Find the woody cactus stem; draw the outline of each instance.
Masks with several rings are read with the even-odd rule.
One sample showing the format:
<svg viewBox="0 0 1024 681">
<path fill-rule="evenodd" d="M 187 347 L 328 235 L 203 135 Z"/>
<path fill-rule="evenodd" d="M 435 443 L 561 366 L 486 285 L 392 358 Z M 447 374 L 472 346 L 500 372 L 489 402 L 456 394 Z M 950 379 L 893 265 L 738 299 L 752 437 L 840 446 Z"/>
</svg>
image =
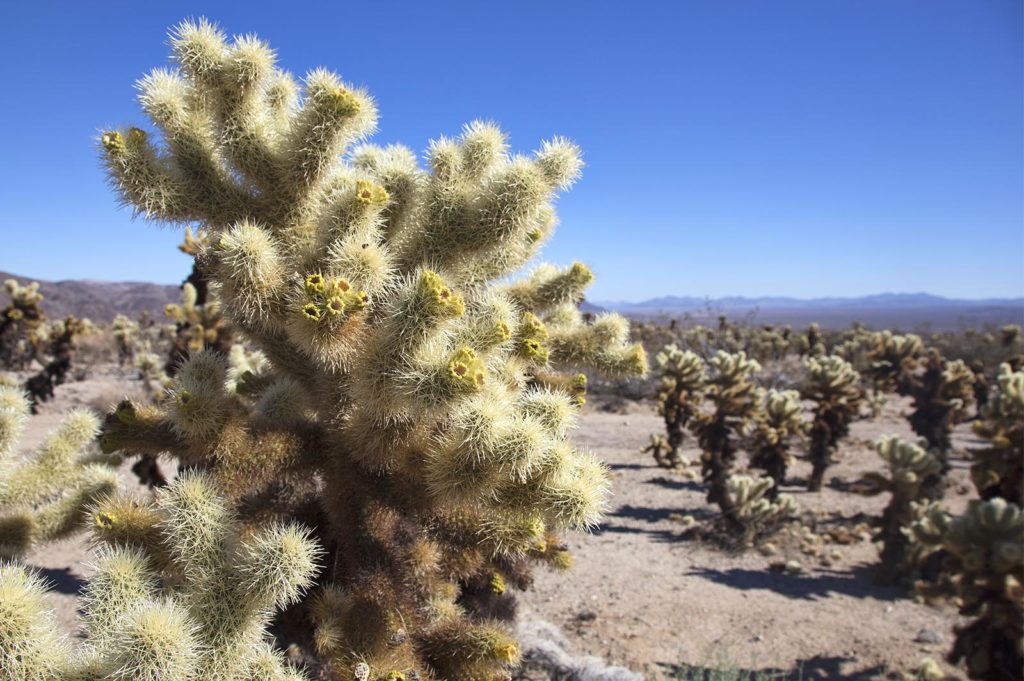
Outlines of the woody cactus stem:
<svg viewBox="0 0 1024 681">
<path fill-rule="evenodd" d="M 808 490 L 820 491 L 823 484 L 825 472 L 831 463 L 833 454 L 839 441 L 848 434 L 850 422 L 857 416 L 866 396 L 860 385 L 860 377 L 850 364 L 838 356 L 827 356 L 820 358 L 808 358 L 805 363 L 808 373 L 807 379 L 801 391 L 804 398 L 815 401 L 814 415 L 811 426 L 809 455 L 812 463 L 812 471 L 808 481 Z"/>
<path fill-rule="evenodd" d="M 491 680 L 506 674 L 519 658 L 518 645 L 494 614 L 507 613 L 508 591 L 526 585 L 531 564 L 569 565 L 561 532 L 594 524 L 604 505 L 608 482 L 602 464 L 566 440 L 585 396 L 584 369 L 619 377 L 645 373 L 643 349 L 628 343 L 628 322 L 609 313 L 586 323 L 576 307 L 593 276 L 585 266 L 541 266 L 520 283 L 504 281 L 536 255 L 557 224 L 552 199 L 576 180 L 582 166 L 578 147 L 558 137 L 530 156 L 510 154 L 505 136 L 494 124 L 473 122 L 456 138 L 431 143 L 427 171 L 405 147 L 352 146 L 375 128 L 376 108 L 371 96 L 323 69 L 308 73 L 302 87 L 280 68 L 267 44 L 251 36 L 231 40 L 204 20 L 179 26 L 171 37 L 177 68 L 156 70 L 140 82 L 142 105 L 161 132 L 162 148 L 140 129 L 107 132 L 101 142 L 112 182 L 126 202 L 148 218 L 176 224 L 198 223 L 210 236 L 199 257 L 225 317 L 266 355 L 269 365 L 229 386 L 224 358 L 205 351 L 183 363 L 166 401 L 156 407 L 125 403 L 106 421 L 104 447 L 138 454 L 164 450 L 216 479 L 243 518 L 306 519 L 327 552 L 316 603 L 305 602 L 316 624 L 316 650 L 335 678 Z"/>
<path fill-rule="evenodd" d="M 743 531 L 745 527 L 737 512 L 736 504 L 728 484 L 743 430 L 755 412 L 757 404 L 756 385 L 749 379 L 761 368 L 756 361 L 748 359 L 743 352 L 732 354 L 720 351 L 710 361 L 711 372 L 707 382 L 705 398 L 714 409 L 695 416 L 695 429 L 702 452 L 702 470 L 704 481 L 708 485 L 707 502 L 718 505 L 726 521 L 732 529 Z"/>
<path fill-rule="evenodd" d="M 666 436 L 664 440 L 654 439 L 646 451 L 650 450 L 659 466 L 674 468 L 681 464 L 680 453 L 685 436 L 685 428 L 699 408 L 705 375 L 704 361 L 694 352 L 680 350 L 674 343 L 663 348 L 655 357 L 657 368 L 660 374 L 659 411 L 665 422 Z"/>
</svg>

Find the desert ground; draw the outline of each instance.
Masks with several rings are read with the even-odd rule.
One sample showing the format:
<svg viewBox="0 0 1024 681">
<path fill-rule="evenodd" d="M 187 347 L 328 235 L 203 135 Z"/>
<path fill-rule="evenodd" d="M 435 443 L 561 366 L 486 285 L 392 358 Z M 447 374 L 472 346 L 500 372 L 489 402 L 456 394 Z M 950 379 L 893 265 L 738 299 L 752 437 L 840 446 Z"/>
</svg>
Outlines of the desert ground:
<svg viewBox="0 0 1024 681">
<path fill-rule="evenodd" d="M 879 516 L 888 496 L 865 497 L 840 490 L 879 464 L 871 443 L 884 433 L 913 437 L 903 415 L 909 404 L 895 397 L 890 400 L 879 418 L 856 422 L 828 476 L 831 480 L 822 493 L 806 493 L 798 483 L 809 467 L 798 461 L 786 491 L 793 494 L 821 538 L 832 528 L 843 543 L 819 539 L 816 550 L 795 534 L 774 539 L 775 550 L 726 550 L 695 537 L 683 519 L 690 514 L 699 522 L 711 516 L 700 481 L 659 467 L 641 450 L 650 434 L 663 428 L 653 403 L 594 398 L 587 406 L 574 439 L 606 460 L 613 476 L 613 495 L 605 520 L 593 533 L 570 536 L 575 563 L 568 575 L 538 572 L 533 589 L 521 596 L 520 617 L 522 622 L 544 621 L 561 628 L 573 654 L 598 656 L 652 679 L 703 678 L 703 669 L 768 670 L 778 678 L 827 679 L 900 678 L 915 671 L 927 656 L 940 661 L 952 642 L 952 628 L 958 620 L 954 607 L 917 604 L 908 590 L 874 584 L 877 549 L 870 541 L 844 530 Z M 85 379 L 60 386 L 56 400 L 41 407 L 21 443 L 26 452 L 39 442 L 67 409 L 81 405 L 101 410 L 127 394 L 139 394 L 139 384 L 112 365 L 93 367 Z M 54 584 L 53 606 L 69 631 L 74 631 L 78 593 L 90 573 L 85 538 L 78 536 L 38 550 L 26 560 Z M 966 504 L 970 489 L 964 458 L 954 456 L 953 486 L 947 493 L 947 504 L 957 511 Z M 973 443 L 969 427 L 959 427 L 954 442 L 960 452 Z M 145 494 L 126 465 L 121 471 L 124 484 Z M 798 561 L 801 570 L 779 571 L 779 563 Z M 693 461 L 698 456 L 690 439 L 685 454 Z M 943 664 L 951 678 L 960 678 Z"/>
</svg>

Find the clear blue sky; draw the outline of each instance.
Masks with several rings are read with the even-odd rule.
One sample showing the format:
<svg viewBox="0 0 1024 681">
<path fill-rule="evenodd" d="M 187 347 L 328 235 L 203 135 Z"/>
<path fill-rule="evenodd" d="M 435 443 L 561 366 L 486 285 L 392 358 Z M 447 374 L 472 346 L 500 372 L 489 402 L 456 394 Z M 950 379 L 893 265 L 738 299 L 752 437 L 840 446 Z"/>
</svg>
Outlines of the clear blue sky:
<svg viewBox="0 0 1024 681">
<path fill-rule="evenodd" d="M 91 144 L 102 126 L 144 122 L 134 98 L 133 81 L 167 60 L 166 28 L 186 17 L 205 15 L 231 33 L 256 32 L 278 50 L 283 65 L 299 75 L 321 64 L 372 90 L 382 113 L 376 142 L 402 142 L 415 149 L 479 116 L 501 122 L 517 150 L 530 151 L 540 139 L 562 133 L 582 145 L 588 166 L 580 183 L 560 201 L 562 226 L 545 254 L 553 262 L 587 261 L 599 274 L 592 299 L 640 299 L 660 295 L 858 295 L 886 291 L 925 291 L 957 297 L 1024 296 L 1024 85 L 1021 0 L 701 0 L 516 2 L 63 2 L 6 3 L 0 15 L 0 77 L 6 103 L 0 110 L 4 154 L 0 174 L 0 269 L 37 277 L 179 282 L 190 262 L 175 250 L 179 234 L 132 221 L 106 186 Z"/>
</svg>

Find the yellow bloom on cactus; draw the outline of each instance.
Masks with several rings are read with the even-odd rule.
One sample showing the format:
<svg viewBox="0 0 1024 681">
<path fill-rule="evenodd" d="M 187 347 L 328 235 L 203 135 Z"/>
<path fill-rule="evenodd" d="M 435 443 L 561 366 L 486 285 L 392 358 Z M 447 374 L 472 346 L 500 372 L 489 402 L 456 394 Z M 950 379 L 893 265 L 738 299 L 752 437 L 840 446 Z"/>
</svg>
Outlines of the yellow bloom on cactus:
<svg viewBox="0 0 1024 681">
<path fill-rule="evenodd" d="M 108 152 L 115 153 L 122 153 L 125 149 L 124 138 L 118 131 L 111 131 L 102 135 L 101 140 L 104 147 Z"/>
<path fill-rule="evenodd" d="M 534 313 L 526 312 L 523 317 L 521 332 L 524 338 L 536 339 L 540 341 L 548 340 L 549 335 L 548 330 L 542 321 Z"/>
<path fill-rule="evenodd" d="M 318 273 L 311 273 L 305 279 L 305 289 L 308 294 L 313 295 L 324 293 L 325 288 L 325 281 L 323 276 Z"/>
<path fill-rule="evenodd" d="M 506 587 L 503 577 L 499 572 L 495 571 L 491 576 L 489 585 L 490 587 L 490 591 L 495 594 L 500 595 L 505 593 Z"/>
<path fill-rule="evenodd" d="M 339 86 L 333 89 L 330 93 L 330 102 L 337 113 L 345 115 L 353 115 L 359 112 L 361 107 L 357 98 L 347 89 Z"/>
<path fill-rule="evenodd" d="M 94 522 L 97 527 L 104 530 L 109 530 L 115 526 L 117 519 L 115 514 L 108 512 L 99 512 L 94 517 Z"/>
<path fill-rule="evenodd" d="M 345 302 L 340 296 L 332 296 L 326 301 L 325 308 L 327 312 L 330 316 L 337 316 L 341 315 L 345 312 L 346 306 Z"/>
<path fill-rule="evenodd" d="M 483 364 L 474 351 L 468 347 L 462 347 L 455 355 L 449 365 L 449 376 L 455 384 L 474 391 L 483 386 L 486 380 Z"/>
<path fill-rule="evenodd" d="M 497 323 L 496 327 L 497 335 L 501 340 L 503 342 L 511 338 L 511 331 L 507 323 L 503 321 Z"/>
<path fill-rule="evenodd" d="M 406 675 L 401 671 L 396 670 L 388 673 L 387 678 L 386 676 L 387 681 L 406 681 Z"/>
<path fill-rule="evenodd" d="M 358 201 L 362 204 L 367 205 L 380 205 L 386 203 L 389 197 L 388 192 L 382 187 L 367 180 L 357 180 L 356 196 Z"/>
<path fill-rule="evenodd" d="M 495 646 L 494 653 L 498 659 L 506 663 L 510 663 L 518 659 L 519 655 L 519 647 L 514 643 L 509 642 L 507 643 L 502 643 Z"/>
<path fill-rule="evenodd" d="M 365 291 L 356 291 L 349 298 L 349 305 L 353 311 L 359 311 L 365 309 L 369 302 L 369 294 Z"/>
<path fill-rule="evenodd" d="M 465 313 L 465 303 L 463 297 L 445 285 L 440 275 L 431 270 L 424 270 L 421 275 L 419 286 L 421 294 L 436 313 L 446 316 L 457 317 Z"/>
<path fill-rule="evenodd" d="M 343 296 L 351 290 L 351 284 L 346 278 L 338 278 L 333 281 L 331 285 L 331 291 L 332 295 Z"/>
<path fill-rule="evenodd" d="M 16 308 L 12 308 L 7 314 L 8 318 L 15 321 L 19 320 L 23 318 L 24 314 L 20 309 Z"/>
<path fill-rule="evenodd" d="M 313 321 L 320 321 L 322 314 L 321 308 L 314 303 L 308 303 L 302 306 L 302 312 L 305 317 Z"/>
</svg>

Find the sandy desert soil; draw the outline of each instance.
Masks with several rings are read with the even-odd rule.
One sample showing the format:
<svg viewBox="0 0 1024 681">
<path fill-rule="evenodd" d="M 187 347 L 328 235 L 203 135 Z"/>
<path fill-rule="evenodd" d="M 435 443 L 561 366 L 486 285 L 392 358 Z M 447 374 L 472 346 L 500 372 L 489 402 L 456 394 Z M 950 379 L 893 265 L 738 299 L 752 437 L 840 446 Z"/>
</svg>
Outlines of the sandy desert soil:
<svg viewBox="0 0 1024 681">
<path fill-rule="evenodd" d="M 670 678 L 674 665 L 778 670 L 781 678 L 826 679 L 882 678 L 915 669 L 926 656 L 940 660 L 952 642 L 951 627 L 958 621 L 955 609 L 916 604 L 903 589 L 877 587 L 872 580 L 878 550 L 868 541 L 822 547 L 823 557 L 837 549 L 843 556 L 829 560 L 803 554 L 797 542 L 779 541 L 778 553 L 768 556 L 754 550 L 733 554 L 688 536 L 679 517 L 690 513 L 699 520 L 711 516 L 700 483 L 657 467 L 640 450 L 651 433 L 659 432 L 661 423 L 651 403 L 627 403 L 615 413 L 599 402 L 588 406 L 575 439 L 607 461 L 613 475 L 614 495 L 606 520 L 593 534 L 569 537 L 577 562 L 568 574 L 538 573 L 533 590 L 522 596 L 521 616 L 549 621 L 563 628 L 575 653 L 591 654 L 643 673 L 650 679 Z M 908 403 L 892 399 L 879 419 L 857 422 L 837 464 L 826 475 L 834 480 L 822 493 L 811 494 L 792 484 L 789 489 L 803 509 L 816 513 L 820 528 L 854 524 L 864 516 L 878 517 L 888 495 L 866 498 L 836 489 L 878 466 L 871 442 L 884 433 L 913 436 L 903 416 Z M 78 591 L 89 574 L 87 546 L 80 536 L 35 551 L 27 560 L 54 584 L 53 605 L 70 630 L 74 625 Z M 102 406 L 139 389 L 110 368 L 93 371 L 89 379 L 59 387 L 57 398 L 32 419 L 22 447 L 38 444 L 64 411 L 75 405 Z M 955 456 L 952 488 L 946 502 L 955 511 L 963 507 L 970 495 L 965 459 Z M 806 569 L 802 575 L 770 571 L 770 563 L 798 559 Z M 960 427 L 954 439 L 960 449 L 973 444 L 969 428 Z M 791 473 L 794 481 L 806 474 L 808 467 L 800 462 Z M 126 465 L 121 474 L 125 485 L 138 487 Z M 691 441 L 685 454 L 691 459 L 698 457 Z"/>
</svg>

